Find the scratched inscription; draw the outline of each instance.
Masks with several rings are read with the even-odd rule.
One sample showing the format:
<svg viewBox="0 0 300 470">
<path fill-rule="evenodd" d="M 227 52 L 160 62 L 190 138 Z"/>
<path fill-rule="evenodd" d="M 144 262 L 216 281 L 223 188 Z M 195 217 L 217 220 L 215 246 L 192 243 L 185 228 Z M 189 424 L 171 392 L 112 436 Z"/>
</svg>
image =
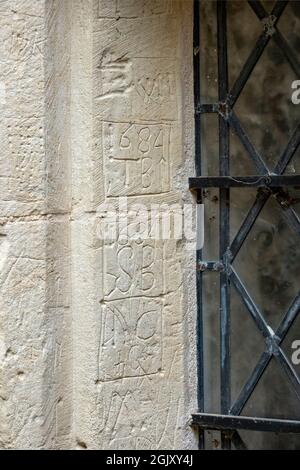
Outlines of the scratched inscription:
<svg viewBox="0 0 300 470">
<path fill-rule="evenodd" d="M 169 163 L 169 152 L 170 126 L 162 124 L 107 123 L 103 123 L 104 147 L 104 168 L 106 192 L 106 196 L 124 196 L 152 194 L 170 191 Z"/>
<path fill-rule="evenodd" d="M 176 66 L 174 60 L 168 58 L 164 59 L 164 66 L 162 70 L 160 59 L 149 59 L 137 58 L 132 60 L 132 67 L 133 71 L 132 75 L 133 85 L 132 95 L 133 101 L 132 106 L 133 114 L 139 113 L 142 109 L 145 116 L 152 119 L 161 115 L 164 119 L 173 120 L 177 120 L 178 108 L 177 100 L 178 102 L 176 75 Z"/>
<path fill-rule="evenodd" d="M 105 247 L 105 267 L 104 290 L 105 300 L 109 300 L 140 295 L 153 297 L 161 294 L 163 286 L 163 253 L 162 246 L 158 246 L 158 242 L 148 240 L 142 243 L 130 241 L 122 246 L 117 242 Z"/>
<path fill-rule="evenodd" d="M 152 299 L 140 297 L 107 302 L 103 307 L 99 356 L 99 381 L 107 381 L 130 377 L 137 377 L 157 373 L 161 368 L 162 304 L 160 299 Z"/>
<path fill-rule="evenodd" d="M 125 122 L 130 118 L 134 120 L 139 119 L 144 119 L 156 122 L 159 115 L 161 120 L 174 121 L 178 118 L 178 85 L 176 79 L 176 65 L 173 59 L 165 58 L 163 71 L 161 67 L 161 59 L 151 58 L 132 58 L 130 59 L 125 56 L 118 57 L 109 50 L 105 50 L 101 56 L 97 64 L 99 79 L 96 84 L 95 98 L 97 105 L 97 113 L 99 117 L 105 121 L 114 121 Z"/>
</svg>

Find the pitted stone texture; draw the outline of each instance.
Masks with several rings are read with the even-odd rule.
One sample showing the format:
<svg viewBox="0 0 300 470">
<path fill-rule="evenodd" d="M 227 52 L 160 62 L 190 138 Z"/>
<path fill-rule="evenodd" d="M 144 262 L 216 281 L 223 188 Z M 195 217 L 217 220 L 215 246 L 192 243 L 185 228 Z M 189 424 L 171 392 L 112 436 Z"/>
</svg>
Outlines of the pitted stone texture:
<svg viewBox="0 0 300 470">
<path fill-rule="evenodd" d="M 0 215 L 24 215 L 38 212 L 43 208 L 45 199 L 44 144 L 44 78 L 43 67 L 45 36 L 44 19 L 44 1 L 23 1 L 17 0 L 1 2 L 0 29 L 0 53 L 1 57 L 0 80 L 0 97 L 1 121 L 0 130 L 1 138 L 0 173 L 1 184 L 0 195 Z"/>
<path fill-rule="evenodd" d="M 61 260 L 56 246 L 55 233 L 59 230 L 62 240 L 66 225 L 62 222 L 57 224 L 53 221 L 37 220 L 33 222 L 8 222 L 2 228 L 0 251 L 1 260 L 0 285 L 1 375 L 0 389 L 1 413 L 6 416 L 2 422 L 4 429 L 0 430 L 1 445 L 6 448 L 51 448 L 56 446 L 59 435 L 58 429 L 64 428 L 63 434 L 67 434 L 65 417 L 68 404 L 61 414 L 58 409 L 66 399 L 63 391 L 66 386 L 59 384 L 65 352 L 63 333 L 66 329 L 64 324 L 67 308 L 54 293 L 57 289 L 52 289 L 53 277 L 59 278 L 62 286 L 66 280 L 61 277 L 63 270 L 67 274 L 66 266 L 68 259 Z"/>
<path fill-rule="evenodd" d="M 51 35 L 48 12 L 57 13 L 56 3 L 39 0 L 5 0 L 0 3 L 0 108 L 1 112 L 0 135 L 1 146 L 0 159 L 0 369 L 0 448 L 19 449 L 64 448 L 69 446 L 71 392 L 69 388 L 71 369 L 68 363 L 70 355 L 69 288 L 69 272 L 70 260 L 68 252 L 69 243 L 68 226 L 69 219 L 67 215 L 56 216 L 48 210 L 49 178 L 57 178 L 53 169 L 53 155 L 50 151 L 46 136 L 48 130 L 51 134 L 56 124 L 50 96 L 53 91 L 53 76 L 59 72 L 54 62 L 52 77 L 46 76 L 45 65 L 54 61 L 49 46 Z M 55 194 L 58 199 L 62 196 L 58 189 Z M 57 85 L 54 94 L 60 92 Z M 69 157 L 64 151 L 63 159 Z M 68 184 L 65 177 L 64 188 Z"/>
</svg>

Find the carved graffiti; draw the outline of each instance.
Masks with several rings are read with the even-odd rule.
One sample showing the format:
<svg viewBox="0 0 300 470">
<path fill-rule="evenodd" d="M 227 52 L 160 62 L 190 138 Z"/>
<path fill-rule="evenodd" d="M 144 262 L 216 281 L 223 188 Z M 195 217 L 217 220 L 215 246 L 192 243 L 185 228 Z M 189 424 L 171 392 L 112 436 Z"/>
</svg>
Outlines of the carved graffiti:
<svg viewBox="0 0 300 470">
<path fill-rule="evenodd" d="M 162 291 L 163 283 L 162 275 L 163 271 L 162 248 L 156 241 L 148 240 L 142 243 L 135 241 L 131 241 L 123 245 L 116 242 L 111 245 L 105 247 L 105 268 L 104 291 L 105 299 L 111 300 L 114 299 L 140 295 L 155 296 L 160 295 Z"/>
<path fill-rule="evenodd" d="M 161 367 L 161 337 L 162 305 L 159 299 L 140 298 L 132 298 L 119 301 L 113 301 L 106 303 L 103 307 L 101 337 L 99 356 L 99 380 L 106 381 L 119 379 L 127 377 L 135 377 L 157 373 Z"/>
<path fill-rule="evenodd" d="M 163 120 L 173 121 L 177 119 L 178 110 L 177 97 L 176 65 L 174 60 L 168 58 L 164 59 L 164 67 L 162 71 L 161 66 L 161 60 L 154 58 L 129 58 L 123 54 L 119 57 L 108 48 L 103 51 L 97 66 L 99 77 L 97 82 L 96 103 L 98 103 L 97 112 L 101 118 L 107 121 L 112 120 L 124 121 L 131 117 L 132 120 L 143 119 L 156 121 L 158 115 Z"/>
<path fill-rule="evenodd" d="M 175 82 L 175 78 L 174 73 L 168 72 L 166 73 L 158 73 L 152 77 L 146 75 L 142 75 L 136 80 L 135 84 L 137 92 L 141 96 L 143 100 L 146 105 L 153 103 L 161 104 L 165 101 L 175 101 L 175 96 L 174 92 L 176 88 Z"/>
<path fill-rule="evenodd" d="M 157 124 L 108 123 L 104 123 L 103 133 L 104 137 L 104 151 L 106 186 L 106 192 L 107 196 L 111 196 L 149 194 L 165 192 L 170 189 L 169 166 L 169 149 L 170 129 L 169 125 Z"/>
<path fill-rule="evenodd" d="M 173 237 L 172 214 L 170 225 L 164 220 L 164 232 L 160 210 L 158 216 L 152 206 L 177 199 L 177 192 L 172 192 L 172 179 L 180 160 L 181 125 L 180 116 L 181 102 L 178 40 L 179 22 L 175 13 L 178 5 L 171 0 L 97 0 L 96 4 L 95 39 L 93 51 L 93 116 L 95 195 L 97 219 L 96 266 L 94 272 L 96 306 L 93 310 L 96 357 L 89 355 L 96 395 L 88 415 L 92 419 L 98 441 L 108 449 L 145 448 L 175 448 L 179 430 L 180 404 L 182 393 L 182 345 L 181 340 L 182 318 L 182 291 L 181 245 Z"/>
</svg>

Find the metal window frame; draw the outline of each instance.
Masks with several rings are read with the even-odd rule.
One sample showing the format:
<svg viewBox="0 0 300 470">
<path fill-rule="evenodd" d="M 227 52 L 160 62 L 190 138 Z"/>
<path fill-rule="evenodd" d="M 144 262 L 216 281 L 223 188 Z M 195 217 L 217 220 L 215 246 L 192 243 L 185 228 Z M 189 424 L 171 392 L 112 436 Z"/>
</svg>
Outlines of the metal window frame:
<svg viewBox="0 0 300 470">
<path fill-rule="evenodd" d="M 233 267 L 233 263 L 259 215 L 270 197 L 274 197 L 281 208 L 288 224 L 300 237 L 300 220 L 293 208 L 293 204 L 287 190 L 288 187 L 300 187 L 300 175 L 283 175 L 300 144 L 300 120 L 274 169 L 270 170 L 243 128 L 234 110 L 234 106 L 269 41 L 273 39 L 282 51 L 286 59 L 296 74 L 300 77 L 300 64 L 292 49 L 276 26 L 289 1 L 277 0 L 269 15 L 260 1 L 247 1 L 262 23 L 262 32 L 233 86 L 229 90 L 227 52 L 227 0 L 217 0 L 218 67 L 218 86 L 219 102 L 212 104 L 202 103 L 200 91 L 200 0 L 194 0 L 194 86 L 195 108 L 195 160 L 196 176 L 189 179 L 190 190 L 195 191 L 197 205 L 203 202 L 203 189 L 210 187 L 219 188 L 220 194 L 220 242 L 219 246 L 220 260 L 203 261 L 202 250 L 196 252 L 197 314 L 197 356 L 198 384 L 197 388 L 198 412 L 192 415 L 192 425 L 199 429 L 199 449 L 205 449 L 205 430 L 209 429 L 221 431 L 222 449 L 230 449 L 232 444 L 238 449 L 247 449 L 245 444 L 236 430 L 240 429 L 284 433 L 300 433 L 300 422 L 282 419 L 278 420 L 255 417 L 245 417 L 240 415 L 273 357 L 279 364 L 294 388 L 300 402 L 300 380 L 293 366 L 280 346 L 300 311 L 300 290 L 289 308 L 276 332 L 272 332 L 262 314 Z M 266 348 L 235 402 L 231 403 L 231 394 L 230 379 L 231 375 L 230 320 L 230 293 L 232 285 L 236 290 L 265 340 Z M 221 415 L 205 414 L 203 312 L 203 274 L 210 271 L 220 272 L 220 321 Z M 201 114 L 216 113 L 219 117 L 219 175 L 215 177 L 203 176 L 201 170 Z M 233 241 L 230 241 L 230 188 L 235 187 L 250 187 L 257 187 L 257 196 Z M 229 136 L 230 128 L 237 135 L 256 168 L 258 175 L 235 177 L 230 176 L 230 147 Z"/>
</svg>

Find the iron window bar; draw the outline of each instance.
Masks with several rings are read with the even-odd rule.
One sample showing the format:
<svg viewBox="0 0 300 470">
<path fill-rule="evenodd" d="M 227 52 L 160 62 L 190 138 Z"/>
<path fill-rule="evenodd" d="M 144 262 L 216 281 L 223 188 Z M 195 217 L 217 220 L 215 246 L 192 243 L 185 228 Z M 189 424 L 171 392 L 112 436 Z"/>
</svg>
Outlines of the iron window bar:
<svg viewBox="0 0 300 470">
<path fill-rule="evenodd" d="M 232 88 L 228 86 L 227 41 L 227 1 L 217 0 L 219 95 L 219 102 L 211 104 L 201 103 L 200 82 L 200 0 L 194 0 L 194 87 L 195 109 L 195 156 L 196 176 L 189 179 L 189 188 L 196 193 L 197 204 L 202 203 L 204 189 L 211 187 L 220 188 L 220 260 L 204 261 L 202 250 L 197 250 L 196 259 L 197 305 L 197 322 L 198 412 L 192 415 L 192 425 L 199 429 L 199 448 L 204 449 L 204 429 L 221 430 L 222 449 L 230 449 L 232 443 L 236 448 L 243 449 L 247 448 L 237 431 L 239 429 L 286 433 L 300 433 L 300 420 L 290 420 L 239 416 L 242 412 L 273 357 L 282 368 L 300 400 L 300 380 L 295 370 L 280 346 L 298 315 L 300 310 L 300 291 L 293 301 L 276 331 L 271 329 L 232 265 L 257 219 L 270 197 L 274 197 L 281 208 L 287 222 L 296 233 L 300 236 L 300 219 L 292 207 L 295 202 L 290 196 L 287 187 L 300 188 L 300 175 L 284 175 L 286 170 L 300 144 L 300 121 L 296 127 L 286 147 L 274 169 L 270 171 L 263 158 L 252 143 L 234 110 L 234 106 L 245 86 L 253 70 L 271 39 L 279 46 L 294 72 L 300 77 L 300 64 L 292 49 L 276 26 L 289 1 L 277 0 L 269 15 L 260 1 L 248 1 L 249 5 L 262 23 L 263 30 Z M 204 355 L 203 320 L 203 274 L 207 271 L 220 272 L 220 313 L 221 415 L 205 413 L 204 394 L 204 372 L 203 367 Z M 235 289 L 264 339 L 266 344 L 266 348 L 234 403 L 231 402 L 230 379 L 231 375 L 230 344 L 230 295 L 231 285 Z M 219 117 L 219 176 L 212 177 L 202 176 L 201 169 L 201 114 L 217 113 Z M 257 187 L 257 195 L 234 239 L 230 242 L 229 233 L 230 190 L 234 187 Z M 242 176 L 230 176 L 230 151 L 229 132 L 230 128 L 237 136 L 255 167 L 258 175 Z"/>
<path fill-rule="evenodd" d="M 193 421 L 195 425 L 197 424 L 208 430 L 238 430 L 236 429 L 280 433 L 300 433 L 300 422 L 291 420 L 268 419 L 260 418 L 252 418 L 241 416 L 234 416 L 211 414 L 204 414 L 197 414 L 193 415 Z"/>
<path fill-rule="evenodd" d="M 285 186 L 291 186 L 300 189 L 300 175 L 290 175 L 286 176 L 274 175 L 256 175 L 254 176 L 228 176 L 206 177 L 197 177 L 189 179 L 189 189 L 194 190 L 203 189 L 211 187 L 219 188 L 242 187 L 278 188 Z"/>
</svg>

